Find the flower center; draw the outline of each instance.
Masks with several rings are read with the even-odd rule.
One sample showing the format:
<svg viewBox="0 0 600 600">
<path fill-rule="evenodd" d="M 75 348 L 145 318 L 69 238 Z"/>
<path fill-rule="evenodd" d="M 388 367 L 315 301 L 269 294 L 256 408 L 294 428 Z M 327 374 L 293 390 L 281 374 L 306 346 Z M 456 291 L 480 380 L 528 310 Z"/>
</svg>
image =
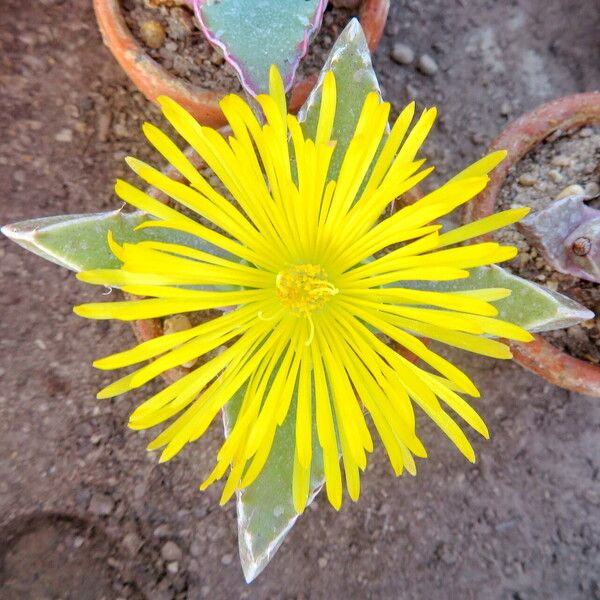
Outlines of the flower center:
<svg viewBox="0 0 600 600">
<path fill-rule="evenodd" d="M 338 293 L 338 289 L 329 282 L 326 272 L 318 265 L 305 264 L 301 265 L 293 265 L 277 274 L 276 281 L 277 295 L 281 302 L 292 312 L 298 315 L 310 316 L 312 312 L 319 309 L 330 300 L 332 296 Z"/>
</svg>

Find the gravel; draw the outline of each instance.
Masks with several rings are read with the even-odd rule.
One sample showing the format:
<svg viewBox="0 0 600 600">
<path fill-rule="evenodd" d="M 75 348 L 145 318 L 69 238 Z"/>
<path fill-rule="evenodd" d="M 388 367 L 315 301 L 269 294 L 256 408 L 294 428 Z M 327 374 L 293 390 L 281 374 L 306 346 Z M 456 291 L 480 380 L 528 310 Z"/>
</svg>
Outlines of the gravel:
<svg viewBox="0 0 600 600">
<path fill-rule="evenodd" d="M 183 553 L 181 549 L 175 542 L 171 541 L 167 541 L 161 548 L 161 557 L 166 561 L 179 561 L 183 558 Z"/>
<path fill-rule="evenodd" d="M 435 60 L 428 54 L 424 54 L 419 57 L 417 67 L 419 71 L 426 75 L 432 76 L 438 72 L 439 68 Z"/>
<path fill-rule="evenodd" d="M 114 507 L 114 500 L 110 496 L 103 494 L 97 494 L 92 495 L 89 506 L 89 511 L 93 514 L 100 516 L 104 516 L 109 515 L 113 511 Z"/>
<path fill-rule="evenodd" d="M 401 43 L 397 43 L 393 45 L 391 55 L 392 59 L 398 64 L 407 65 L 413 62 L 415 57 L 415 53 L 411 47 L 405 44 Z"/>
</svg>

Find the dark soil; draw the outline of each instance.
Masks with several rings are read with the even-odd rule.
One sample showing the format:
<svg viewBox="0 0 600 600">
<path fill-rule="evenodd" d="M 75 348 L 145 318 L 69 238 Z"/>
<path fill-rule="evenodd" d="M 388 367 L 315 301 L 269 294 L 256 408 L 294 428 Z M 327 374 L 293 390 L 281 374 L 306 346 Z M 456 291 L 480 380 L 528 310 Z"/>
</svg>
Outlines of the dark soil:
<svg viewBox="0 0 600 600">
<path fill-rule="evenodd" d="M 221 53 L 212 47 L 198 27 L 192 10 L 186 5 L 178 5 L 160 0 L 122 0 L 125 19 L 127 24 L 140 44 L 145 48 L 149 55 L 171 73 L 201 88 L 221 91 L 240 92 L 241 86 L 234 69 L 224 59 Z M 322 27 L 311 44 L 298 69 L 297 80 L 319 72 L 337 36 L 356 11 L 329 6 L 324 14 Z"/>
<path fill-rule="evenodd" d="M 267 569 L 251 586 L 245 585 L 238 562 L 234 506 L 218 507 L 219 488 L 198 492 L 197 485 L 207 473 L 222 436 L 220 423 L 166 465 L 144 450 L 151 436 L 127 430 L 127 417 L 139 401 L 158 390 L 158 384 L 115 400 L 96 401 L 95 392 L 114 377 L 91 367 L 92 360 L 136 343 L 128 323 L 87 321 L 72 314 L 72 305 L 101 299 L 102 290 L 78 282 L 72 275 L 0 238 L 0 440 L 0 553 L 11 556 L 0 565 L 0 581 L 11 581 L 23 599 L 84 597 L 77 583 L 84 576 L 92 598 L 136 598 L 136 586 L 147 600 L 315 599 L 490 600 L 591 600 L 600 598 L 600 402 L 552 386 L 513 363 L 489 360 L 453 350 L 445 354 L 473 377 L 483 396 L 473 402 L 492 431 L 489 442 L 470 436 L 479 457 L 474 465 L 467 463 L 427 418 L 419 421 L 430 459 L 419 462 L 417 477 L 394 479 L 383 452 L 376 450 L 364 476 L 361 500 L 335 512 L 321 496 L 303 515 Z M 0 1 L 0 222 L 7 223 L 44 215 L 108 210 L 120 205 L 112 190 L 114 179 L 127 173 L 122 158 L 129 154 L 162 166 L 139 132 L 144 119 L 164 126 L 158 111 L 135 90 L 102 43 L 89 0 Z M 396 112 L 413 96 L 420 107 L 438 105 L 441 115 L 425 151 L 441 181 L 478 157 L 509 120 L 555 96 L 600 88 L 599 14 L 597 0 L 431 1 L 395 0 L 375 64 L 386 94 Z M 12 535 L 28 517 L 42 513 L 77 516 L 93 528 L 89 538 L 77 528 L 72 538 L 91 539 L 91 556 L 69 542 L 72 529 L 59 525 L 56 539 L 45 527 L 28 529 L 28 539 Z M 392 45 L 401 42 L 434 58 L 440 69 L 431 77 L 418 72 L 415 65 L 397 65 L 390 57 Z M 52 548 L 62 545 L 57 564 L 35 570 L 50 539 Z M 166 561 L 160 551 L 170 541 L 181 548 L 181 561 Z M 0 600 L 14 599 L 1 584 Z M 43 585 L 55 588 L 44 597 L 38 591 Z"/>
<path fill-rule="evenodd" d="M 502 210 L 518 206 L 530 206 L 534 212 L 550 206 L 555 199 L 576 194 L 585 194 L 591 199 L 600 193 L 600 127 L 586 127 L 568 132 L 557 132 L 529 153 L 511 169 L 505 183 L 498 195 L 498 208 Z M 571 297 L 593 311 L 596 315 L 600 315 L 600 285 L 552 270 L 536 248 L 532 248 L 516 225 L 495 234 L 497 239 L 518 247 L 519 255 L 509 264 L 509 268 L 520 275 Z M 573 356 L 596 364 L 600 363 L 600 316 L 573 327 L 541 334 L 550 342 Z"/>
<path fill-rule="evenodd" d="M 112 584 L 117 578 L 115 568 L 122 565 L 118 557 L 118 550 L 111 548 L 109 540 L 92 526 L 81 520 L 58 514 L 38 514 L 15 522 L 1 534 L 4 543 L 0 550 L 0 578 L 1 596 L 7 600 L 39 599 L 92 600 L 113 598 L 116 591 Z M 123 584 L 123 593 L 131 598 L 142 598 L 131 583 Z M 57 592 L 64 589 L 64 581 L 68 581 L 68 589 L 58 597 Z"/>
</svg>

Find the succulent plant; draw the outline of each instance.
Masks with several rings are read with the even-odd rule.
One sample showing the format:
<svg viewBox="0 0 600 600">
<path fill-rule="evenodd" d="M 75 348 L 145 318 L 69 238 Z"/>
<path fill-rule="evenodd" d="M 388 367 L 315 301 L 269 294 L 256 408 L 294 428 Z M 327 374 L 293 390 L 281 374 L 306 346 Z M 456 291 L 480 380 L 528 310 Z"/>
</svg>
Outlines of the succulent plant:
<svg viewBox="0 0 600 600">
<path fill-rule="evenodd" d="M 428 325 L 426 321 L 413 321 L 411 326 L 419 331 L 423 331 L 431 339 L 445 342 L 451 336 L 452 344 L 456 347 L 474 351 L 487 356 L 497 356 L 501 352 L 499 357 L 508 358 L 507 351 L 501 343 L 496 340 L 479 335 L 488 331 L 496 337 L 502 334 L 502 331 L 491 329 L 490 323 L 496 323 L 496 320 L 485 315 L 493 315 L 483 303 L 482 297 L 497 301 L 497 308 L 491 311 L 497 310 L 499 319 L 507 321 L 506 325 L 509 333 L 516 331 L 515 327 L 519 329 L 519 335 L 523 335 L 522 328 L 531 331 L 540 331 L 569 326 L 590 318 L 592 313 L 570 299 L 545 289 L 540 286 L 511 274 L 498 267 L 492 266 L 477 266 L 487 264 L 485 255 L 482 261 L 480 256 L 473 254 L 467 257 L 465 264 L 470 272 L 452 271 L 448 279 L 450 264 L 442 263 L 441 270 L 433 274 L 427 264 L 424 265 L 425 269 L 421 273 L 415 274 L 415 270 L 410 268 L 410 262 L 405 264 L 404 276 L 408 279 L 407 274 L 417 277 L 417 281 L 405 281 L 402 286 L 394 289 L 393 280 L 386 284 L 387 279 L 380 280 L 380 289 L 375 289 L 375 293 L 384 297 L 394 297 L 401 292 L 404 294 L 405 314 L 414 314 L 415 310 L 425 310 L 429 316 L 434 314 L 436 309 L 427 308 L 423 309 L 415 308 L 412 304 L 422 304 L 423 294 L 427 294 L 427 299 L 435 301 L 435 306 L 446 307 L 457 307 L 457 301 L 467 302 L 471 306 L 475 305 L 479 312 L 470 316 L 471 320 L 465 320 L 468 310 L 462 311 L 464 315 L 454 315 L 450 311 L 450 316 L 453 320 L 453 326 L 456 331 L 448 333 L 444 327 L 439 326 L 440 321 Z M 206 263 L 210 269 L 220 268 L 222 264 L 229 264 L 235 259 L 226 254 L 231 251 L 238 251 L 242 246 L 233 240 L 206 228 L 202 228 L 206 241 L 202 236 L 195 242 L 187 238 L 190 232 L 198 231 L 202 226 L 183 215 L 177 216 L 174 224 L 182 223 L 190 225 L 191 229 L 178 231 L 177 227 L 169 227 L 169 220 L 173 215 L 173 209 L 163 205 L 127 183 L 121 182 L 115 187 L 118 194 L 126 190 L 130 198 L 130 204 L 139 208 L 140 201 L 147 208 L 151 207 L 150 214 L 159 213 L 155 215 L 157 222 L 147 221 L 149 217 L 139 212 L 129 213 L 118 211 L 88 215 L 70 215 L 32 220 L 3 227 L 2 232 L 9 238 L 33 252 L 49 260 L 76 271 L 88 270 L 88 278 L 90 272 L 95 271 L 97 276 L 99 270 L 115 272 L 115 259 L 122 255 L 123 246 L 139 245 L 139 247 L 148 249 L 149 245 L 157 248 L 173 248 L 173 244 L 180 244 L 186 256 L 192 257 L 195 263 L 194 268 L 201 266 L 202 261 Z M 315 147 L 313 140 L 325 136 L 328 141 L 330 134 L 335 142 L 335 147 L 329 143 L 321 142 L 321 147 L 330 152 L 329 156 L 331 160 L 329 173 L 332 183 L 330 200 L 334 199 L 333 192 L 337 181 L 344 181 L 343 173 L 345 170 L 345 179 L 350 182 L 347 189 L 337 197 L 336 207 L 340 206 L 346 195 L 351 199 L 358 192 L 361 181 L 361 176 L 354 180 L 348 175 L 353 174 L 351 167 L 356 168 L 356 163 L 348 161 L 342 158 L 352 151 L 355 156 L 360 156 L 358 150 L 362 148 L 365 139 L 370 139 L 368 135 L 363 138 L 363 133 L 371 133 L 358 127 L 362 112 L 359 108 L 366 105 L 371 111 L 375 109 L 380 111 L 378 119 L 379 137 L 375 137 L 376 142 L 381 141 L 380 137 L 385 134 L 386 140 L 393 140 L 391 146 L 384 142 L 381 153 L 384 157 L 383 165 L 387 160 L 386 169 L 400 166 L 401 169 L 405 163 L 393 158 L 393 153 L 385 153 L 395 143 L 401 144 L 403 135 L 402 130 L 403 123 L 397 119 L 396 123 L 400 122 L 400 126 L 394 126 L 389 131 L 386 129 L 387 113 L 383 111 L 390 109 L 385 107 L 381 110 L 379 98 L 379 88 L 376 76 L 373 69 L 365 37 L 357 21 L 352 21 L 337 41 L 325 65 L 317 84 L 299 114 L 299 121 L 290 120 L 299 126 L 294 130 L 297 144 L 301 136 L 306 136 L 309 150 Z M 256 479 L 242 489 L 238 489 L 236 498 L 237 503 L 240 555 L 245 576 L 247 581 L 253 580 L 272 558 L 285 537 L 303 510 L 298 510 L 294 495 L 295 483 L 299 479 L 293 474 L 299 472 L 302 465 L 297 459 L 298 455 L 295 442 L 297 423 L 296 415 L 302 407 L 306 416 L 308 406 L 312 406 L 312 400 L 309 404 L 303 401 L 311 397 L 307 392 L 311 387 L 309 370 L 309 379 L 305 380 L 309 385 L 296 388 L 295 384 L 288 388 L 288 395 L 290 399 L 290 416 L 284 418 L 279 428 L 273 430 L 272 449 L 266 454 L 262 469 Z M 204 206 L 203 210 L 210 210 L 212 214 L 220 214 L 220 209 L 216 212 L 210 207 L 214 200 L 220 207 L 227 206 L 225 198 L 219 199 L 219 195 L 207 185 L 200 175 L 190 164 L 184 153 L 171 141 L 155 127 L 146 125 L 144 130 L 149 139 L 172 163 L 187 178 L 194 181 L 198 187 L 195 191 L 189 186 L 170 179 L 147 165 L 142 165 L 140 161 L 130 160 L 130 164 L 136 168 L 146 177 L 145 181 L 152 185 L 167 186 L 172 197 L 185 206 Z M 433 225 L 433 230 L 426 229 L 429 234 L 419 239 L 419 244 L 423 244 L 424 239 L 428 245 L 435 241 L 434 246 L 422 245 L 417 248 L 420 253 L 424 253 L 433 248 L 444 248 L 448 246 L 453 246 L 473 237 L 496 229 L 502 225 L 504 219 L 510 218 L 506 223 L 514 221 L 514 211 L 507 211 L 503 216 L 493 215 L 477 222 L 442 234 L 438 234 L 439 225 Z M 304 438 L 308 440 L 307 448 L 313 447 L 310 451 L 315 457 L 311 459 L 309 468 L 301 472 L 305 478 L 301 480 L 302 487 L 301 491 L 305 496 L 305 500 L 309 503 L 318 493 L 326 479 L 324 455 L 319 437 L 319 432 L 316 420 L 309 423 L 307 430 L 311 433 Z M 413 395 L 418 398 L 423 394 L 427 394 L 427 401 L 424 405 L 428 412 L 438 419 L 441 428 L 453 436 L 453 439 L 459 439 L 463 448 L 471 448 L 465 436 L 459 438 L 459 428 L 437 403 L 436 396 L 428 387 L 423 388 L 423 384 L 417 379 Z M 211 144 L 219 145 L 224 156 L 229 156 L 231 149 L 220 135 L 213 130 L 200 126 L 186 117 L 182 109 L 174 108 L 174 104 L 164 98 L 165 112 L 174 111 L 170 115 L 175 117 L 172 122 L 181 123 L 181 119 L 185 119 L 188 127 L 195 137 L 194 139 Z M 426 200 L 421 202 L 417 207 L 408 207 L 401 213 L 395 213 L 410 219 L 422 219 L 424 212 L 428 213 L 426 220 L 444 214 L 447 209 L 443 201 L 457 202 L 455 198 L 449 191 L 443 194 L 429 195 L 430 203 Z M 227 439 L 236 440 L 236 432 L 234 428 L 237 424 L 240 413 L 244 408 L 244 403 L 248 397 L 247 390 L 252 388 L 244 383 L 243 387 L 239 384 L 235 393 L 223 408 L 223 417 Z M 493 162 L 498 160 L 498 153 L 493 153 L 470 167 L 464 171 L 448 183 L 451 189 L 457 190 L 457 181 L 459 186 L 465 185 L 464 180 L 470 187 L 470 193 L 475 194 L 479 184 L 486 184 L 485 177 L 472 178 L 473 172 L 479 169 L 487 170 L 493 167 Z M 487 433 L 485 426 L 481 427 L 474 419 L 476 413 L 471 409 L 467 407 L 466 403 L 449 388 L 445 392 L 442 386 L 445 403 L 449 404 L 458 414 L 462 414 L 467 422 L 475 422 L 479 432 Z M 408 148 L 407 152 L 415 153 L 426 135 L 431 122 L 428 127 L 423 127 L 423 123 L 427 124 L 427 119 L 431 119 L 435 115 L 434 111 L 425 111 L 420 118 L 421 130 L 417 129 L 417 135 L 410 133 L 403 147 Z M 360 206 L 370 221 L 377 222 L 377 215 L 384 206 L 381 202 L 381 197 L 371 196 L 371 200 L 368 205 L 360 204 L 360 198 L 354 206 Z M 175 289 L 168 292 L 175 294 L 174 300 L 181 299 L 180 292 L 199 294 L 207 294 L 205 289 L 187 289 L 190 281 L 186 280 L 179 290 Z M 425 381 L 434 389 L 439 390 L 441 383 L 446 380 L 422 370 Z M 384 373 L 389 373 L 390 378 L 393 374 L 393 369 L 384 363 L 375 363 L 378 378 L 385 379 Z M 430 358 L 433 354 L 418 340 L 410 343 L 412 348 Z M 447 252 L 451 252 L 453 257 L 460 256 L 464 249 L 459 247 L 451 250 L 443 250 L 439 253 L 445 261 L 451 261 Z M 410 367 L 406 361 L 398 359 L 393 359 L 401 361 L 392 363 L 404 369 L 412 369 L 404 372 L 408 374 L 409 381 L 414 381 L 410 374 L 415 372 L 416 366 Z M 166 336 L 146 341 L 146 352 L 149 347 L 153 351 L 164 347 L 158 346 Z M 394 356 L 391 350 L 377 340 L 376 347 L 388 357 Z M 352 373 L 364 374 L 365 370 L 361 362 L 357 360 L 354 364 L 358 365 L 352 368 Z M 275 118 L 270 124 L 266 124 L 262 131 L 268 133 L 280 114 L 276 111 L 271 114 Z M 350 347 L 347 342 L 340 343 L 341 353 L 344 357 L 349 355 Z M 237 220 L 237 216 L 231 219 L 231 215 L 236 213 L 228 209 L 221 214 L 235 224 Z M 287 145 L 284 138 L 282 143 L 276 149 L 289 157 Z M 318 279 L 319 289 L 313 290 L 322 293 L 329 289 L 325 286 L 326 280 Z M 215 239 L 226 246 L 222 250 L 225 254 L 218 254 L 219 249 L 212 246 Z M 334 451 L 334 460 L 327 463 L 328 468 L 337 468 L 337 450 Z M 223 178 L 228 179 L 230 170 L 217 167 Z M 233 265 L 237 269 L 246 272 L 249 266 L 239 261 L 239 265 Z M 372 155 L 376 152 L 378 145 L 372 143 L 366 145 Z M 283 98 L 281 78 L 278 79 L 278 98 Z M 259 311 L 254 319 L 263 320 L 268 323 L 272 317 L 265 318 Z M 352 399 L 352 389 L 348 387 L 344 390 L 344 397 Z M 376 261 L 372 263 L 366 263 L 354 270 L 372 268 Z M 331 113 L 321 112 L 321 105 L 333 107 Z M 412 116 L 413 107 L 409 107 L 408 112 L 409 117 L 405 124 L 407 129 Z M 385 170 L 378 173 L 374 171 L 375 175 L 369 176 L 369 182 L 371 181 L 370 177 L 383 178 Z M 297 242 L 290 228 L 290 239 L 289 244 L 293 246 Z M 445 322 L 449 317 L 446 310 L 438 313 Z M 405 251 L 411 248 L 415 249 L 415 241 L 399 250 Z M 312 340 L 310 337 L 308 346 L 302 339 L 302 352 L 309 352 L 303 348 L 308 348 Z M 495 244 L 483 245 L 489 251 L 496 251 Z M 376 397 L 385 402 L 388 394 L 383 392 Z M 200 190 L 208 191 L 211 200 L 200 195 Z M 406 261 L 407 257 L 389 254 L 392 258 Z M 148 268 L 148 260 L 142 260 L 140 264 L 142 269 Z M 326 358 L 328 363 L 333 360 L 333 354 L 327 351 Z M 321 117 L 322 113 L 333 115 L 330 121 Z M 143 317 L 156 316 L 162 316 L 157 313 L 145 313 Z M 331 93 L 331 85 L 333 81 L 335 85 L 335 98 Z M 389 200 L 393 199 L 396 194 L 390 194 L 388 190 L 386 193 Z M 351 461 L 349 455 L 344 459 L 344 451 L 342 447 L 342 460 Z M 361 348 L 365 347 L 361 343 L 362 337 L 358 335 L 357 340 Z M 242 254 L 249 255 L 253 249 L 245 249 Z M 234 106 L 240 107 L 240 100 L 229 99 L 233 102 L 237 102 Z M 251 177 L 255 171 L 248 167 L 247 172 Z M 182 331 L 174 331 L 169 335 L 181 335 Z M 244 420 L 252 413 L 248 412 L 242 413 Z M 414 461 L 411 466 L 406 469 L 414 473 Z M 373 350 L 368 356 L 371 360 L 376 355 Z M 261 384 L 267 385 L 269 378 L 265 377 Z M 249 122 L 254 124 L 254 117 L 248 115 Z M 393 391 L 390 386 L 386 386 L 386 391 L 390 391 L 390 397 Z M 292 194 L 294 189 L 293 182 L 288 189 Z M 143 318 L 138 311 L 133 318 Z M 368 391 L 365 395 L 368 401 L 372 395 Z M 406 160 L 406 154 L 398 155 L 402 160 Z M 453 365 L 448 365 L 448 369 L 455 373 Z M 386 435 L 387 442 L 394 442 L 392 438 Z M 295 164 L 306 166 L 307 162 L 298 162 Z M 162 274 L 157 273 L 162 276 L 153 281 L 163 281 Z M 252 185 L 258 180 L 250 177 Z M 327 387 L 326 379 L 319 380 Z M 377 201 L 377 205 L 373 207 L 373 197 Z M 336 373 L 342 374 L 344 369 L 340 368 Z M 328 349 L 328 344 L 323 341 L 323 347 Z M 389 267 L 389 263 L 383 265 L 384 270 Z M 300 172 L 301 167 L 297 166 L 296 174 Z M 395 178 L 388 179 L 396 185 Z M 182 311 L 174 310 L 172 314 L 177 314 Z M 335 430 L 331 429 L 334 438 L 336 438 Z M 350 210 L 351 204 L 347 204 L 346 210 Z M 308 267 L 315 266 L 306 264 L 299 266 Z M 365 233 L 369 232 L 370 225 L 365 229 Z M 354 356 L 358 357 L 358 353 L 352 350 Z M 246 230 L 242 228 L 241 230 L 244 237 Z M 100 303 L 106 306 L 115 303 Z M 355 191 L 348 191 L 352 185 Z M 260 5 L 263 0 L 255 0 Z M 312 173 L 305 169 L 302 173 Z M 511 248 L 511 252 L 505 256 L 513 256 Z M 215 281 L 217 286 L 223 281 Z M 381 322 L 377 314 L 374 318 Z M 360 385 L 360 377 L 355 379 Z M 439 415 L 447 415 L 440 420 Z M 321 386 L 319 390 L 324 391 L 325 387 Z M 271 397 L 279 399 L 278 394 Z M 445 276 L 437 277 L 440 272 Z M 117 281 L 114 286 L 122 285 Z M 383 371 L 377 364 L 384 366 Z M 257 212 L 260 221 L 261 212 Z M 229 0 L 222 0 L 223 5 Z M 319 418 L 322 423 L 322 412 Z M 242 137 L 245 129 L 241 129 Z M 272 206 L 280 206 L 274 202 Z M 386 327 L 386 331 L 390 331 L 390 327 Z M 478 345 L 474 347 L 474 339 Z M 368 166 L 368 160 L 363 166 Z M 285 215 L 283 211 L 277 214 Z M 328 220 L 323 220 L 324 226 Z M 364 170 L 362 177 L 367 174 Z M 327 447 L 328 451 L 334 446 Z M 170 272 L 167 276 L 174 276 Z M 406 309 L 413 312 L 406 313 Z M 250 238 L 253 244 L 255 239 Z M 234 375 L 241 379 L 239 374 Z M 279 165 L 284 164 L 283 159 Z M 314 159 L 319 155 L 314 154 Z M 393 430 L 388 430 L 394 435 Z M 269 202 L 271 197 L 267 195 Z M 304 222 L 303 218 L 298 222 Z M 164 227 L 160 227 L 162 221 Z M 203 285 L 202 281 L 197 285 Z M 397 316 L 391 316 L 397 320 Z M 413 339 L 405 337 L 401 339 Z M 268 364 L 274 364 L 272 360 Z M 259 377 L 263 377 L 264 371 Z M 299 404 L 302 398 L 303 404 Z M 396 191 L 395 187 L 390 190 Z M 310 2 L 301 1 L 306 4 Z M 355 134 L 358 128 L 359 133 Z M 484 305 L 483 313 L 481 308 Z M 285 225 L 286 221 L 281 221 Z M 375 240 L 370 243 L 375 244 Z M 393 334 L 396 330 L 391 330 Z M 301 207 L 300 202 L 297 206 Z M 416 165 L 421 163 L 412 163 Z M 310 408 L 308 412 L 310 417 Z M 242 198 L 246 197 L 242 194 Z M 184 338 L 176 338 L 180 340 Z M 359 415 L 363 414 L 359 411 Z"/>
<path fill-rule="evenodd" d="M 194 0 L 194 10 L 203 31 L 210 43 L 222 51 L 226 59 L 236 71 L 245 90 L 252 95 L 267 92 L 270 66 L 274 63 L 281 72 L 286 90 L 291 87 L 300 60 L 306 54 L 311 37 L 319 30 L 327 0 L 199 0 Z"/>
<path fill-rule="evenodd" d="M 272 64 L 276 65 L 283 77 L 286 90 L 290 90 L 300 61 L 306 53 L 311 39 L 319 30 L 328 0 L 181 0 L 185 4 L 193 9 L 204 35 L 212 45 L 224 54 L 225 59 L 235 70 L 245 90 L 253 96 L 268 91 L 269 69 Z"/>
<path fill-rule="evenodd" d="M 530 214 L 519 223 L 518 227 L 532 245 L 539 250 L 549 265 L 556 271 L 600 284 L 600 210 L 587 206 L 585 196 L 575 195 L 555 201 L 547 208 Z"/>
</svg>

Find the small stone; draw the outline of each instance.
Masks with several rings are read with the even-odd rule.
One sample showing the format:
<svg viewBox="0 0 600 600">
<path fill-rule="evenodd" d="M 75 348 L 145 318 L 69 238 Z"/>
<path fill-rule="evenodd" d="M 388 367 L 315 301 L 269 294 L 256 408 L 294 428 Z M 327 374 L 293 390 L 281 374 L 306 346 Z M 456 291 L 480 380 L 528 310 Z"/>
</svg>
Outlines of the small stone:
<svg viewBox="0 0 600 600">
<path fill-rule="evenodd" d="M 191 328 L 192 324 L 189 318 L 184 314 L 178 314 L 165 318 L 163 324 L 164 335 L 183 331 Z"/>
<path fill-rule="evenodd" d="M 140 29 L 140 36 L 145 45 L 149 47 L 155 49 L 161 48 L 164 43 L 166 36 L 165 30 L 161 23 L 156 20 L 150 19 L 142 22 Z"/>
<path fill-rule="evenodd" d="M 73 138 L 73 134 L 72 130 L 66 128 L 62 128 L 54 137 L 54 139 L 59 142 L 66 143 L 72 142 Z"/>
<path fill-rule="evenodd" d="M 183 76 L 187 75 L 193 67 L 193 63 L 186 58 L 178 55 L 174 57 L 173 62 L 173 70 L 177 73 Z"/>
<path fill-rule="evenodd" d="M 585 185 L 585 192 L 586 196 L 591 197 L 597 196 L 600 192 L 600 185 L 597 183 L 593 181 L 590 182 Z"/>
<path fill-rule="evenodd" d="M 470 135 L 471 139 L 474 144 L 481 145 L 485 144 L 486 139 L 484 133 L 480 131 L 475 132 Z"/>
<path fill-rule="evenodd" d="M 161 524 L 154 529 L 153 534 L 156 537 L 160 539 L 161 538 L 166 538 L 170 536 L 171 535 L 171 531 L 170 527 L 166 524 Z"/>
<path fill-rule="evenodd" d="M 406 87 L 406 92 L 409 99 L 413 100 L 419 97 L 419 90 L 411 84 L 407 84 Z"/>
<path fill-rule="evenodd" d="M 560 155 L 555 155 L 551 160 L 551 164 L 554 166 L 565 167 L 570 165 L 571 164 L 571 160 L 568 156 Z"/>
<path fill-rule="evenodd" d="M 147 600 L 173 600 L 174 596 L 173 591 L 167 588 L 160 588 L 160 587 L 156 589 L 146 593 Z"/>
<path fill-rule="evenodd" d="M 134 531 L 125 535 L 122 540 L 122 545 L 129 555 L 132 557 L 136 556 L 143 544 L 143 542 L 139 535 L 138 536 Z"/>
<path fill-rule="evenodd" d="M 176 574 L 179 570 L 179 562 L 177 561 L 172 561 L 167 564 L 167 571 L 171 574 Z"/>
<path fill-rule="evenodd" d="M 133 491 L 135 500 L 139 500 L 143 498 L 146 492 L 146 485 L 142 483 L 140 483 L 135 486 Z"/>
<path fill-rule="evenodd" d="M 193 18 L 190 11 L 176 7 L 171 9 L 171 10 L 167 17 L 169 33 L 169 37 L 176 40 L 185 40 L 194 30 Z"/>
<path fill-rule="evenodd" d="M 109 515 L 112 511 L 114 507 L 114 500 L 109 496 L 105 494 L 96 493 L 91 497 L 89 505 L 89 511 L 95 515 L 104 516 Z"/>
<path fill-rule="evenodd" d="M 393 60 L 399 64 L 407 65 L 413 62 L 415 57 L 414 51 L 408 45 L 400 43 L 395 43 L 392 49 L 391 56 Z"/>
<path fill-rule="evenodd" d="M 327 558 L 325 557 L 320 557 L 318 560 L 318 564 L 319 568 L 323 569 L 327 566 L 328 562 Z"/>
<path fill-rule="evenodd" d="M 576 184 L 572 184 L 564 188 L 555 198 L 555 200 L 559 200 L 566 197 L 573 196 L 577 195 L 577 196 L 586 194 L 584 188 L 580 185 Z"/>
<path fill-rule="evenodd" d="M 26 172 L 22 170 L 18 169 L 14 171 L 13 176 L 14 181 L 20 184 L 24 184 L 26 182 L 27 178 Z"/>
<path fill-rule="evenodd" d="M 438 71 L 438 66 L 434 59 L 428 54 L 424 54 L 420 56 L 418 62 L 417 67 L 423 74 L 428 75 L 435 75 Z"/>
<path fill-rule="evenodd" d="M 86 539 L 80 536 L 76 536 L 73 541 L 73 545 L 75 548 L 79 548 L 84 544 L 85 540 Z"/>
<path fill-rule="evenodd" d="M 225 58 L 224 57 L 220 52 L 214 51 L 211 56 L 211 61 L 214 65 L 221 66 L 225 62 Z"/>
<path fill-rule="evenodd" d="M 564 180 L 564 176 L 557 170 L 556 169 L 552 169 L 548 171 L 548 177 L 555 183 L 560 183 Z"/>
<path fill-rule="evenodd" d="M 176 543 L 172 541 L 167 541 L 163 546 L 161 550 L 161 556 L 166 562 L 179 561 L 182 559 L 183 555 L 182 551 Z"/>
<path fill-rule="evenodd" d="M 202 553 L 202 548 L 201 544 L 196 541 L 193 541 L 190 547 L 190 555 L 196 558 L 200 557 Z"/>
<path fill-rule="evenodd" d="M 96 127 L 97 135 L 98 139 L 102 144 L 108 141 L 111 126 L 112 116 L 110 112 L 104 112 L 99 115 L 97 120 Z"/>
<path fill-rule="evenodd" d="M 228 553 L 226 554 L 224 554 L 221 559 L 221 563 L 224 565 L 230 565 L 233 559 L 233 555 Z"/>
<path fill-rule="evenodd" d="M 510 115 L 511 111 L 511 106 L 509 102 L 505 101 L 501 103 L 500 112 L 501 116 L 506 116 Z"/>
<path fill-rule="evenodd" d="M 518 178 L 518 182 L 521 186 L 530 187 L 536 184 L 538 180 L 537 179 L 532 173 L 524 173 Z"/>
</svg>

